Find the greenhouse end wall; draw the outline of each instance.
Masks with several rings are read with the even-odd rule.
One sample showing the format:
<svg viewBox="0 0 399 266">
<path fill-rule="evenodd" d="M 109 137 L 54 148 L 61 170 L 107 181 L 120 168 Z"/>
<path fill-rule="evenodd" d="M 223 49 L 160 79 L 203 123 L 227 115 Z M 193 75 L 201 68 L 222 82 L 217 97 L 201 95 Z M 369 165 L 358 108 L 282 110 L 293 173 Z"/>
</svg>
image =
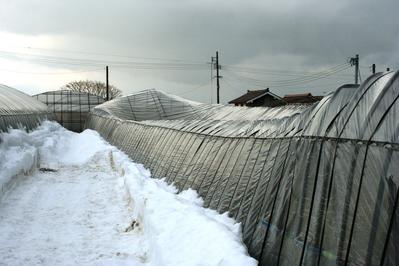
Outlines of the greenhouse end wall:
<svg viewBox="0 0 399 266">
<path fill-rule="evenodd" d="M 34 98 L 40 101 L 48 106 L 49 110 L 54 112 L 56 121 L 64 127 L 71 131 L 80 132 L 84 129 L 84 126 L 88 112 L 96 106 L 106 101 L 100 96 L 99 96 L 84 92 L 80 92 L 68 90 L 57 90 L 55 91 L 50 91 L 39 94 L 32 96 Z"/>
<path fill-rule="evenodd" d="M 10 87 L 0 84 L 0 131 L 6 131 L 11 128 L 23 128 L 30 130 L 34 128 L 39 125 L 41 121 L 46 120 L 53 120 L 55 115 L 47 109 L 47 106 L 38 101 L 34 99 L 30 96 Z"/>
<path fill-rule="evenodd" d="M 222 213 L 226 212 L 241 223 L 244 241 L 251 255 L 259 260 L 261 265 L 395 265 L 399 260 L 399 230 L 397 205 L 399 189 L 399 85 L 399 72 L 386 72 L 371 76 L 358 87 L 353 85 L 343 86 L 327 96 L 319 103 L 309 107 L 289 106 L 274 108 L 251 108 L 201 104 L 187 101 L 152 90 L 120 98 L 96 107 L 89 115 L 87 127 L 97 130 L 103 137 L 124 151 L 135 161 L 144 164 L 156 178 L 166 178 L 167 183 L 173 183 L 180 191 L 189 188 L 195 189 L 204 200 L 204 205 Z"/>
</svg>

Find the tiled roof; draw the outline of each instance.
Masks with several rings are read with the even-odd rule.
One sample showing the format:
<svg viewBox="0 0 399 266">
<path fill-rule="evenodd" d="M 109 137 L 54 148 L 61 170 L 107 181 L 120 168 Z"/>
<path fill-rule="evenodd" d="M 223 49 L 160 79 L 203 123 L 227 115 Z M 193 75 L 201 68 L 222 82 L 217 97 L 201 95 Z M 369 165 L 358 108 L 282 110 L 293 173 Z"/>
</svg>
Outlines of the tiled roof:
<svg viewBox="0 0 399 266">
<path fill-rule="evenodd" d="M 289 104 L 292 103 L 311 103 L 319 101 L 324 97 L 322 96 L 314 96 L 310 93 L 302 93 L 300 94 L 289 94 L 284 96 L 283 99 L 285 101 Z"/>
<path fill-rule="evenodd" d="M 270 92 L 269 89 L 264 89 L 266 90 L 248 90 L 247 93 L 237 98 L 230 101 L 229 103 L 232 104 L 243 104 L 247 103 L 252 100 L 256 100 L 255 99 L 267 94 L 274 98 L 278 99 L 282 99 L 280 97 Z"/>
</svg>

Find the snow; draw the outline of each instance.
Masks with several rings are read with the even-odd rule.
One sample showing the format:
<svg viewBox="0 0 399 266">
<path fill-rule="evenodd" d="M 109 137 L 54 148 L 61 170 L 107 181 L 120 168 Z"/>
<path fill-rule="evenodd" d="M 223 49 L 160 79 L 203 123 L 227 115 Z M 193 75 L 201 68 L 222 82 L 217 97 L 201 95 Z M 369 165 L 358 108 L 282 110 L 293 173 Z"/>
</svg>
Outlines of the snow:
<svg viewBox="0 0 399 266">
<path fill-rule="evenodd" d="M 37 158 L 37 152 L 36 148 L 29 144 L 24 141 L 27 137 L 27 133 L 19 130 L 13 130 L 8 134 L 3 134 L 0 138 L 0 196 L 6 192 L 8 187 L 14 184 L 12 177 L 22 173 L 28 174 L 32 170 L 36 164 Z"/>
<path fill-rule="evenodd" d="M 71 132 L 52 122 L 44 122 L 38 129 L 30 133 L 19 130 L 12 130 L 7 133 L 0 134 L 0 184 L 2 188 L 0 195 L 0 265 L 214 265 L 256 265 L 257 261 L 249 257 L 241 239 L 240 226 L 226 214 L 219 214 L 215 211 L 202 207 L 203 201 L 193 189 L 177 193 L 175 188 L 158 179 L 151 179 L 151 173 L 140 164 L 134 163 L 123 153 L 103 140 L 95 131 L 87 130 L 79 134 Z"/>
</svg>

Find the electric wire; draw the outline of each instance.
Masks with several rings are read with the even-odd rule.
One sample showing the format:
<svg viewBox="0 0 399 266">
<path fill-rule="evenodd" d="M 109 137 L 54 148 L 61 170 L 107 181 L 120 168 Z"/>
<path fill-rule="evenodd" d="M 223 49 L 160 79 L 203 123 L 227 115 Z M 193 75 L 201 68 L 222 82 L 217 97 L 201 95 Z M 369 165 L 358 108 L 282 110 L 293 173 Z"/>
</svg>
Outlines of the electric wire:
<svg viewBox="0 0 399 266">
<path fill-rule="evenodd" d="M 95 69 L 66 72 L 53 72 L 49 73 L 41 72 L 27 72 L 15 70 L 0 69 L 0 71 L 5 71 L 26 74 L 49 75 L 59 75 L 98 71 L 103 69 L 104 65 L 108 65 L 114 68 L 119 69 L 150 70 L 196 71 L 209 70 L 209 62 L 189 62 L 177 59 L 173 60 L 152 57 L 143 57 L 140 59 L 175 61 L 173 62 L 143 62 L 128 60 L 114 60 L 84 59 L 25 53 L 5 51 L 0 50 L 0 58 L 4 58 L 19 59 L 46 64 L 64 65 L 71 67 L 99 67 Z M 258 68 L 235 65 L 223 65 L 222 68 L 229 77 L 237 79 L 242 83 L 248 84 L 249 83 L 257 87 L 268 87 L 279 88 L 307 84 L 322 79 L 326 79 L 333 76 L 346 75 L 341 72 L 351 67 L 349 63 L 343 63 L 318 72 L 286 70 L 271 69 L 265 68 Z M 118 55 L 110 55 L 98 53 L 38 48 L 29 48 L 29 49 L 81 54 L 87 54 L 118 57 L 125 58 L 139 58 L 137 57 Z M 292 77 L 284 79 L 264 79 L 256 77 L 249 77 L 244 74 Z M 226 82 L 229 86 L 233 87 L 227 80 Z M 210 81 L 212 86 L 213 76 Z M 209 83 L 199 86 L 203 87 Z M 211 76 L 213 74 L 211 68 Z M 211 102 L 213 100 L 211 94 Z"/>
<path fill-rule="evenodd" d="M 274 79 L 270 79 L 266 80 L 257 78 L 250 77 L 242 75 L 239 74 L 235 72 L 238 75 L 245 79 L 248 79 L 262 82 L 275 83 L 295 82 L 304 80 L 316 78 L 324 76 L 328 76 L 331 74 L 337 73 L 345 68 L 346 70 L 346 67 L 338 67 L 334 69 L 332 69 L 327 72 L 320 72 L 316 74 L 312 75 L 307 75 L 299 77 L 288 79 L 277 79 L 279 80 Z M 235 71 L 231 71 L 229 72 L 233 72 Z"/>
<path fill-rule="evenodd" d="M 202 63 L 201 61 L 188 60 L 180 59 L 165 58 L 159 57 L 140 57 L 128 55 L 116 54 L 111 54 L 95 52 L 92 52 L 73 50 L 55 49 L 25 46 L 24 49 L 34 50 L 45 51 L 62 53 L 71 54 L 96 55 L 95 56 L 99 55 L 101 56 L 114 57 L 125 58 L 138 59 L 155 60 L 164 61 L 181 62 Z"/>
<path fill-rule="evenodd" d="M 16 73 L 20 74 L 35 75 L 67 75 L 81 73 L 92 72 L 96 72 L 103 71 L 103 68 L 99 68 L 87 70 L 83 70 L 66 72 L 32 72 L 15 70 L 5 69 L 0 68 L 0 71 Z"/>
<path fill-rule="evenodd" d="M 277 83 L 294 82 L 304 80 L 321 77 L 324 76 L 329 76 L 330 74 L 334 74 L 350 67 L 348 64 L 340 66 L 342 65 L 335 66 L 327 70 L 316 73 L 312 75 L 307 75 L 300 77 L 289 79 L 285 79 L 273 80 L 271 79 L 267 80 L 263 80 L 249 77 L 245 76 L 240 76 L 246 79 L 249 79 L 257 81 L 272 83 Z"/>
<path fill-rule="evenodd" d="M 230 80 L 233 84 L 234 82 L 234 81 L 228 78 L 224 77 L 223 79 L 223 83 L 224 83 L 234 90 L 235 91 L 239 93 L 242 93 L 243 91 L 243 90 L 236 87 L 230 83 Z"/>
<path fill-rule="evenodd" d="M 182 93 L 176 93 L 178 94 L 174 93 L 174 94 L 178 96 L 181 96 L 195 91 L 198 90 L 198 89 L 208 85 L 211 83 L 211 80 L 210 80 L 205 83 L 193 88 L 189 89 L 189 90 Z"/>
<path fill-rule="evenodd" d="M 13 59 L 24 59 L 28 61 L 38 62 L 46 64 L 66 65 L 79 66 L 102 66 L 107 65 L 118 68 L 119 67 L 127 68 L 144 69 L 151 69 L 174 70 L 208 70 L 208 65 L 206 62 L 202 63 L 176 63 L 154 62 L 121 61 L 113 60 L 106 60 L 84 59 L 71 58 L 63 57 L 47 56 L 35 54 L 17 53 L 5 51 L 0 51 L 0 57 L 4 58 Z"/>
<path fill-rule="evenodd" d="M 243 75 L 247 74 L 248 75 L 249 74 L 257 76 L 268 77 L 275 77 L 273 76 L 280 77 L 291 77 L 289 76 L 296 77 L 303 77 L 315 74 L 319 72 L 308 72 L 311 73 L 313 74 L 309 74 L 306 72 L 302 73 L 304 74 L 296 73 L 290 73 L 288 70 L 287 73 L 283 73 L 277 72 L 278 73 L 270 72 L 251 72 L 243 70 L 234 69 L 228 68 L 223 68 L 223 70 L 232 72 Z M 352 75 L 354 74 L 344 73 L 339 73 L 335 76 L 350 77 L 354 76 Z"/>
<path fill-rule="evenodd" d="M 278 74 L 286 76 L 289 75 L 300 75 L 298 76 L 313 74 L 317 73 L 319 72 L 311 71 L 301 71 L 282 69 L 277 69 L 263 68 L 249 67 L 237 65 L 223 65 L 224 69 L 234 70 L 239 71 L 250 73 L 265 74 L 273 74 L 278 75 Z M 335 67 L 347 65 L 350 63 L 343 63 L 338 65 L 334 66 Z"/>
<path fill-rule="evenodd" d="M 264 86 L 265 87 L 284 87 L 297 85 L 301 85 L 313 82 L 318 80 L 327 78 L 337 73 L 345 70 L 351 67 L 349 66 L 346 66 L 342 67 L 336 68 L 328 72 L 318 74 L 318 75 L 309 76 L 301 78 L 273 81 L 261 80 L 253 78 L 246 77 L 241 75 L 237 75 L 236 73 L 232 73 L 230 72 L 234 76 L 239 77 L 238 78 L 247 80 L 246 84 L 247 83 L 250 83 Z M 225 72 L 229 73 L 229 71 Z"/>
</svg>

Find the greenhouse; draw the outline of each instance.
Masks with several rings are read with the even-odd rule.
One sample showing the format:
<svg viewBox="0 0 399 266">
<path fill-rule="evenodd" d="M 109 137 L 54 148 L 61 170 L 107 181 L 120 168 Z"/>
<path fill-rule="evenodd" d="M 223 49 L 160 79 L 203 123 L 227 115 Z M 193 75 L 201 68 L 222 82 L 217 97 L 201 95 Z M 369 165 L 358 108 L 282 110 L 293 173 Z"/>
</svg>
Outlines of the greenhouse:
<svg viewBox="0 0 399 266">
<path fill-rule="evenodd" d="M 135 161 L 142 163 L 158 178 L 165 178 L 180 190 L 195 189 L 204 200 L 204 205 L 235 218 L 242 226 L 243 239 L 251 255 L 259 260 L 260 265 L 394 265 L 399 259 L 399 230 L 397 205 L 399 189 L 399 101 L 399 72 L 385 72 L 372 75 L 360 85 L 344 85 L 312 106 L 289 105 L 273 108 L 253 108 L 203 104 L 190 101 L 154 90 L 149 90 L 112 100 L 94 108 L 87 119 L 87 127 L 97 130 L 104 138 L 124 151 Z"/>
<path fill-rule="evenodd" d="M 9 128 L 25 128 L 28 130 L 35 128 L 41 121 L 46 120 L 52 120 L 53 116 L 52 112 L 48 110 L 47 106 L 25 94 L 17 90 L 7 86 L 0 84 L 0 131 L 5 131 Z"/>
<path fill-rule="evenodd" d="M 77 92 L 69 90 L 56 90 L 42 93 L 32 96 L 48 106 L 50 110 L 54 112 L 57 122 L 64 126 L 66 128 L 73 131 L 77 132 L 81 132 L 84 128 L 84 126 L 88 112 L 97 105 L 106 102 L 103 98 L 99 96 L 83 92 Z"/>
</svg>

